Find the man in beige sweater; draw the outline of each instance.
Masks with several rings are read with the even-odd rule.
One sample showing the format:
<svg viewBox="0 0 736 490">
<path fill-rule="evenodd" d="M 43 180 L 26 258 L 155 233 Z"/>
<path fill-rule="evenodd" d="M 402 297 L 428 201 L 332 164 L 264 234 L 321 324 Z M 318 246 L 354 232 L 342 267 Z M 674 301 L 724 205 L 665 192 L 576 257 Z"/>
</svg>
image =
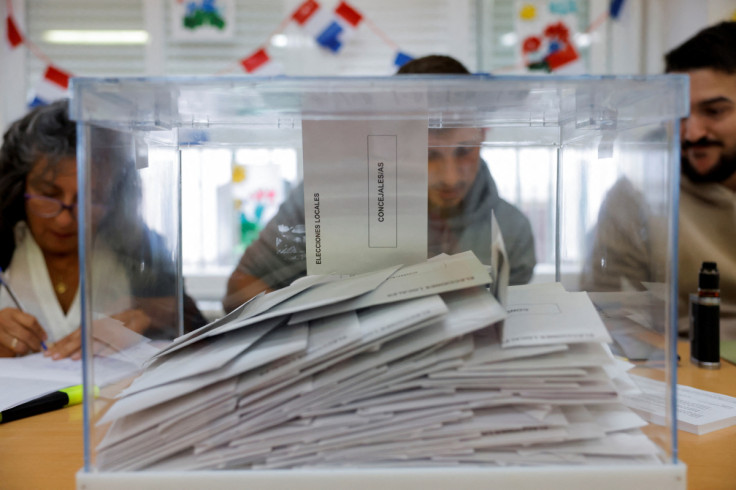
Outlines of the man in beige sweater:
<svg viewBox="0 0 736 490">
<path fill-rule="evenodd" d="M 736 67 L 736 22 L 724 22 L 703 30 L 665 55 L 666 73 L 686 73 L 690 79 L 690 116 L 681 122 L 682 157 L 679 214 L 679 247 L 678 312 L 680 333 L 686 333 L 688 326 L 688 295 L 697 291 L 698 273 L 703 261 L 717 262 L 720 274 L 721 304 L 721 339 L 736 339 Z M 643 282 L 664 280 L 664 257 L 651 251 L 658 249 L 655 242 L 662 233 L 654 228 L 659 225 L 647 213 L 639 190 L 633 188 L 630 182 L 622 180 L 613 187 L 602 205 L 591 254 L 585 268 L 582 286 L 590 290 L 622 290 L 622 284 L 641 290 Z"/>
<path fill-rule="evenodd" d="M 736 78 L 736 22 L 724 22 L 704 30 L 665 56 L 667 73 L 688 73 L 690 80 L 690 116 L 682 122 L 681 131 L 682 153 L 682 169 L 679 226 L 679 301 L 680 317 L 687 314 L 687 293 L 697 291 L 697 273 L 703 261 L 716 261 L 720 272 L 722 300 L 721 309 L 721 338 L 736 338 L 736 194 Z"/>
</svg>

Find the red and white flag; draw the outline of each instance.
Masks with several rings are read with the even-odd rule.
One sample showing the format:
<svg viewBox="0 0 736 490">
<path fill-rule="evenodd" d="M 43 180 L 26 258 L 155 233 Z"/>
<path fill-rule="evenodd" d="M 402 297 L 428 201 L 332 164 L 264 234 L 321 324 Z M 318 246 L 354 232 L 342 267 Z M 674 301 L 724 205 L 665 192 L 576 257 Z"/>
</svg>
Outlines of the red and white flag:
<svg viewBox="0 0 736 490">
<path fill-rule="evenodd" d="M 277 75 L 283 73 L 283 70 L 281 64 L 273 61 L 264 48 L 260 48 L 247 57 L 240 60 L 240 63 L 244 70 L 249 74 L 265 76 Z"/>
<path fill-rule="evenodd" d="M 23 37 L 14 20 L 9 14 L 6 19 L 6 27 L 7 39 L 11 47 L 14 48 L 18 46 L 23 43 Z"/>
<path fill-rule="evenodd" d="M 321 8 L 320 4 L 314 0 L 306 0 L 296 9 L 292 15 L 292 19 L 307 33 L 316 38 L 326 27 L 332 20 L 332 15 L 328 10 Z"/>
<path fill-rule="evenodd" d="M 292 19 L 300 25 L 301 27 L 306 29 L 306 25 L 314 18 L 317 11 L 321 8 L 318 2 L 314 0 L 306 0 L 294 11 L 292 15 Z"/>
<path fill-rule="evenodd" d="M 58 99 L 67 97 L 68 86 L 71 75 L 49 64 L 42 79 L 34 86 L 35 93 L 34 97 L 29 104 L 29 107 L 34 107 L 40 105 L 46 105 Z"/>
<path fill-rule="evenodd" d="M 306 32 L 314 37 L 319 45 L 334 52 L 338 52 L 358 27 L 363 18 L 362 14 L 343 0 L 331 12 L 324 9 L 314 0 L 306 0 L 292 15 L 292 19 L 298 23 Z"/>
</svg>

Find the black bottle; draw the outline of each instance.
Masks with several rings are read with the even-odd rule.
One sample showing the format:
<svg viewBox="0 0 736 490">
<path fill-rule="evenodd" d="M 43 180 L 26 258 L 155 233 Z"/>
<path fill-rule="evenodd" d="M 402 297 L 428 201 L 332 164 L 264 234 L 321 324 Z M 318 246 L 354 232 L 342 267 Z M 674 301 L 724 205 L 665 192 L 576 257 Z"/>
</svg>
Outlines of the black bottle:
<svg viewBox="0 0 736 490">
<path fill-rule="evenodd" d="M 719 324 L 720 302 L 719 275 L 716 262 L 703 262 L 699 275 L 698 292 L 690 295 L 690 320 L 691 362 L 701 367 L 715 369 L 720 367 L 720 345 Z"/>
</svg>

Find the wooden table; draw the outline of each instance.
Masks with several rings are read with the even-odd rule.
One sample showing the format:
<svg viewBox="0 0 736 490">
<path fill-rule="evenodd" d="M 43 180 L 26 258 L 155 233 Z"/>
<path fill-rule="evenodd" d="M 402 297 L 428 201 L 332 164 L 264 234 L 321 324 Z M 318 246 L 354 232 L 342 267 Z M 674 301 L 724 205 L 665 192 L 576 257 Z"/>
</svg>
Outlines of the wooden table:
<svg viewBox="0 0 736 490">
<path fill-rule="evenodd" d="M 679 459 L 687 464 L 688 470 L 688 489 L 705 490 L 715 489 L 732 490 L 736 489 L 736 425 L 703 435 L 698 435 L 678 430 Z M 703 390 L 721 393 L 736 398 L 736 365 L 722 360 L 721 368 L 717 370 L 698 368 L 689 361 L 689 343 L 683 341 L 677 346 L 682 360 L 678 372 L 678 384 L 695 387 Z"/>
<path fill-rule="evenodd" d="M 0 488 L 4 490 L 27 489 L 76 489 L 76 472 L 83 466 L 82 405 L 74 406 L 0 425 Z"/>
<path fill-rule="evenodd" d="M 3 490 L 24 489 L 75 489 L 75 473 L 83 466 L 82 445 L 82 406 L 76 406 L 5 424 L 0 426 L 0 486 Z M 678 431 L 680 459 L 688 465 L 688 488 L 695 490 L 725 489 L 736 490 L 736 426 L 724 429 L 700 436 Z M 678 383 L 736 397 L 736 366 L 724 361 L 720 370 L 700 369 L 690 363 L 687 344 L 683 342 L 678 349 L 682 358 L 678 372 Z"/>
</svg>

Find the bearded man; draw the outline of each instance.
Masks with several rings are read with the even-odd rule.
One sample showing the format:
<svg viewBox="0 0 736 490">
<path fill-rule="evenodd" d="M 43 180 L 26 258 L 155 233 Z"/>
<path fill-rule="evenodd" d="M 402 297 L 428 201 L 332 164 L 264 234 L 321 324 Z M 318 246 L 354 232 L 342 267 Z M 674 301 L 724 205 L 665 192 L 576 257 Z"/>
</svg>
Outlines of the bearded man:
<svg viewBox="0 0 736 490">
<path fill-rule="evenodd" d="M 681 190 L 679 213 L 679 281 L 681 317 L 688 293 L 697 291 L 697 271 L 704 260 L 717 262 L 721 278 L 722 302 L 721 306 L 722 328 L 721 338 L 736 338 L 736 196 L 736 42 L 736 22 L 724 22 L 702 31 L 666 55 L 666 72 L 688 74 L 690 81 L 690 114 L 681 124 L 682 160 Z"/>
<path fill-rule="evenodd" d="M 688 74 L 690 82 L 690 115 L 681 121 L 681 175 L 679 208 L 678 305 L 679 329 L 681 334 L 687 333 L 689 295 L 698 289 L 698 272 L 703 261 L 716 262 L 720 273 L 721 305 L 721 339 L 736 339 L 736 55 L 736 22 L 724 22 L 705 29 L 665 55 L 666 73 Z M 663 235 L 662 224 L 648 217 L 642 194 L 627 180 L 623 179 L 612 187 L 602 205 L 590 256 L 586 262 L 581 285 L 583 289 L 596 290 L 644 289 L 647 282 L 660 282 L 664 280 L 666 268 L 664 248 L 656 243 Z"/>
</svg>

